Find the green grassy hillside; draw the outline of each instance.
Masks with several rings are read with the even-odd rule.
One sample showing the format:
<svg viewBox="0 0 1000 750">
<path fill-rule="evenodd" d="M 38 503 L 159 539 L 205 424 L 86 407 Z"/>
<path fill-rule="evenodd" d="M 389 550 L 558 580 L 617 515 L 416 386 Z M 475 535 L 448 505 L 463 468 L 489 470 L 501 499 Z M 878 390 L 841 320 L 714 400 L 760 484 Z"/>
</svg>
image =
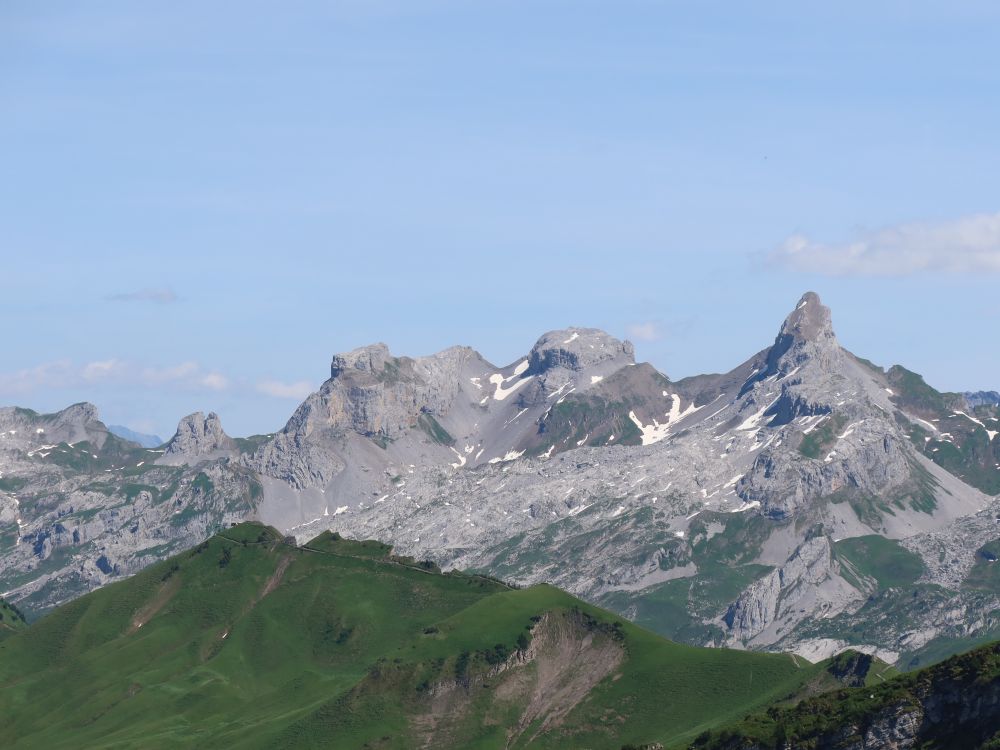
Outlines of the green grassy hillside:
<svg viewBox="0 0 1000 750">
<path fill-rule="evenodd" d="M 437 571 L 434 566 L 394 557 L 384 544 L 345 541 L 326 533 L 303 548 L 286 545 L 274 530 L 246 523 L 136 575 L 71 602 L 0 644 L 0 734 L 6 747 L 87 748 L 232 747 L 416 748 L 611 748 L 652 742 L 681 743 L 813 684 L 822 668 L 784 656 L 691 647 L 672 643 L 547 585 L 517 591 L 489 578 Z"/>
</svg>

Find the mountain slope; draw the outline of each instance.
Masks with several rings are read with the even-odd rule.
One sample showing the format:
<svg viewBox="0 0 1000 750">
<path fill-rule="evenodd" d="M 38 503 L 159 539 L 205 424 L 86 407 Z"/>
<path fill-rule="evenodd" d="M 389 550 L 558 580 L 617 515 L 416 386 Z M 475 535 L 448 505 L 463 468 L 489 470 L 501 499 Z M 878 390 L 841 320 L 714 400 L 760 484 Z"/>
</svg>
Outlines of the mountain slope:
<svg viewBox="0 0 1000 750">
<path fill-rule="evenodd" d="M 22 614 L 15 606 L 0 598 L 0 640 L 19 632 L 28 626 Z"/>
<path fill-rule="evenodd" d="M 160 450 L 146 449 L 115 436 L 99 419 L 92 404 L 77 404 L 55 414 L 39 414 L 28 409 L 0 408 L 0 591 L 33 616 L 117 578 L 131 574 L 164 557 L 197 544 L 216 529 L 252 515 L 262 490 L 251 471 L 229 460 L 238 453 L 221 454 L 214 443 L 199 452 L 199 442 L 183 431 Z M 185 451 L 173 450 L 180 443 Z"/>
<path fill-rule="evenodd" d="M 938 665 L 886 681 L 824 694 L 786 708 L 774 707 L 722 731 L 704 733 L 690 747 L 706 750 L 782 750 L 788 747 L 813 748 L 817 750 L 889 750 L 906 747 L 919 747 L 928 750 L 950 750 L 957 748 L 988 750 L 1000 746 L 1000 644 L 995 644 L 952 658 Z"/>
<path fill-rule="evenodd" d="M 0 733 L 11 747 L 169 747 L 199 745 L 238 747 L 567 747 L 617 748 L 626 743 L 681 740 L 795 691 L 821 675 L 822 669 L 782 656 L 689 647 L 671 643 L 546 585 L 515 591 L 494 580 L 460 574 L 443 574 L 426 565 L 393 556 L 385 544 L 349 542 L 326 533 L 302 548 L 286 545 L 275 531 L 247 523 L 127 579 L 73 601 L 0 644 Z"/>
</svg>

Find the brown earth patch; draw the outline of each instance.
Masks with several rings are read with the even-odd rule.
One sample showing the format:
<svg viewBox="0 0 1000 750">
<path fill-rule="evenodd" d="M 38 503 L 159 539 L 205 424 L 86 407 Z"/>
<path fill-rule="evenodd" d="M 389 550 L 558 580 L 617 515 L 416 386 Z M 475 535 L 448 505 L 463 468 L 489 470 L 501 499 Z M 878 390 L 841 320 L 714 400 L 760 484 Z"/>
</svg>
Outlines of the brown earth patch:
<svg viewBox="0 0 1000 750">
<path fill-rule="evenodd" d="M 585 618 L 577 612 L 545 614 L 533 628 L 531 643 L 525 651 L 517 651 L 504 662 L 483 673 L 465 678 L 446 681 L 430 687 L 427 709 L 413 718 L 411 725 L 422 748 L 431 748 L 461 744 L 470 728 L 468 721 L 477 710 L 482 710 L 481 726 L 494 726 L 499 723 L 509 723 L 511 712 L 518 716 L 516 723 L 507 733 L 506 748 L 520 741 L 529 727 L 539 721 L 529 743 L 543 733 L 560 726 L 570 712 L 580 704 L 597 684 L 614 673 L 625 659 L 624 645 L 607 633 L 589 626 Z"/>
<path fill-rule="evenodd" d="M 127 631 L 128 635 L 134 634 L 158 613 L 173 598 L 180 586 L 180 577 L 172 576 L 160 586 L 153 598 L 146 605 L 136 612 L 131 621 Z"/>
</svg>

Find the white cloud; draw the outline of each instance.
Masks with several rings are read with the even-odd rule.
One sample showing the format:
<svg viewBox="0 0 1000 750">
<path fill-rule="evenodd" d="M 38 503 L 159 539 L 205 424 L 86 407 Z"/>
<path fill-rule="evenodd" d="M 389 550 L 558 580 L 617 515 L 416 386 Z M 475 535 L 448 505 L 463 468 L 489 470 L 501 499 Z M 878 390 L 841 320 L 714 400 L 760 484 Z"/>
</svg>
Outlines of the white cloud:
<svg viewBox="0 0 1000 750">
<path fill-rule="evenodd" d="M 156 384 L 186 380 L 193 378 L 199 374 L 201 368 L 196 362 L 188 361 L 179 364 L 160 368 L 148 367 L 143 369 L 141 375 L 141 380 L 149 384 Z"/>
<path fill-rule="evenodd" d="M 630 338 L 642 341 L 654 341 L 659 339 L 662 335 L 658 324 L 654 322 L 646 322 L 632 324 L 627 327 L 627 333 Z"/>
<path fill-rule="evenodd" d="M 285 383 L 274 380 L 264 380 L 257 384 L 256 389 L 263 394 L 278 398 L 296 399 L 300 400 L 305 398 L 315 390 L 314 386 L 308 381 L 300 381 L 293 383 Z"/>
<path fill-rule="evenodd" d="M 40 388 L 53 388 L 64 387 L 71 384 L 78 379 L 76 371 L 71 362 L 67 360 L 61 360 L 23 369 L 8 373 L 0 373 L 0 393 L 9 394 L 23 394 L 35 391 Z"/>
<path fill-rule="evenodd" d="M 94 381 L 106 379 L 120 371 L 125 364 L 116 359 L 110 359 L 108 360 L 90 362 L 83 367 L 80 374 L 83 379 L 87 381 Z"/>
<path fill-rule="evenodd" d="M 906 276 L 920 273 L 985 274 L 1000 273 L 1000 213 L 973 215 L 946 222 L 905 224 L 867 233 L 848 243 L 827 245 L 800 235 L 792 236 L 767 256 L 771 263 L 793 270 L 835 276 Z"/>
<path fill-rule="evenodd" d="M 109 301 L 128 302 L 150 302 L 162 304 L 166 304 L 176 302 L 178 298 L 176 294 L 172 289 L 166 288 L 147 288 L 139 290 L 125 293 L 110 294 L 105 298 Z"/>
<path fill-rule="evenodd" d="M 210 389 L 219 391 L 227 389 L 230 384 L 228 379 L 222 374 L 216 372 L 212 372 L 203 376 L 200 381 L 203 386 Z"/>
<path fill-rule="evenodd" d="M 67 360 L 56 361 L 8 373 L 0 373 L 0 394 L 21 395 L 45 389 L 93 386 L 100 383 L 111 383 L 162 388 L 170 387 L 188 390 L 206 389 L 220 391 L 228 389 L 232 383 L 224 374 L 214 371 L 207 371 L 196 362 L 190 361 L 163 367 L 144 367 L 135 363 L 112 358 L 112 359 L 93 361 L 80 365 Z"/>
</svg>

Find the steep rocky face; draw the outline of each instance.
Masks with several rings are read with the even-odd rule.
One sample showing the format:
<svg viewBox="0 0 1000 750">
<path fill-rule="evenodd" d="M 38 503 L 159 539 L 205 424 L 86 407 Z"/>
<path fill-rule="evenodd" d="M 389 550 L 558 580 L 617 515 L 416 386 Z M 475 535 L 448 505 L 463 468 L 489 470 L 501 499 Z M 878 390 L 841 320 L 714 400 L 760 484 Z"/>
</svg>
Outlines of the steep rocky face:
<svg viewBox="0 0 1000 750">
<path fill-rule="evenodd" d="M 350 457 L 353 443 L 362 442 L 377 446 L 384 452 L 393 441 L 407 438 L 415 428 L 419 428 L 443 445 L 451 439 L 442 429 L 435 434 L 436 416 L 446 412 L 459 392 L 465 371 L 482 363 L 481 357 L 470 349 L 458 346 L 430 357 L 415 359 L 391 356 L 385 344 L 377 344 L 334 356 L 331 366 L 331 377 L 297 409 L 283 430 L 270 442 L 261 447 L 246 463 L 256 471 L 282 481 L 299 490 L 326 488 L 345 468 L 345 453 Z M 449 453 L 445 449 L 436 451 L 441 459 Z"/>
<path fill-rule="evenodd" d="M 1000 392 L 994 391 L 980 391 L 978 392 L 968 392 L 964 394 L 967 402 L 972 409 L 982 406 L 1000 408 Z"/>
<path fill-rule="evenodd" d="M 841 611 L 846 604 L 861 598 L 858 592 L 837 576 L 839 569 L 833 555 L 832 544 L 827 536 L 817 536 L 806 541 L 795 550 L 784 565 L 755 582 L 729 607 L 723 619 L 735 639 L 741 642 L 751 642 L 770 630 L 768 641 L 777 640 L 792 630 L 804 617 L 805 613 L 820 610 L 829 615 L 832 607 Z"/>
<path fill-rule="evenodd" d="M 542 375 L 559 368 L 580 372 L 609 362 L 614 370 L 634 363 L 634 347 L 629 341 L 620 341 L 600 330 L 589 328 L 571 328 L 546 333 L 538 340 L 529 353 L 527 375 Z"/>
<path fill-rule="evenodd" d="M 909 503 L 922 491 L 906 434 L 891 415 L 892 409 L 888 391 L 873 376 L 873 372 L 840 347 L 832 328 L 830 310 L 821 304 L 816 294 L 806 294 L 783 324 L 775 342 L 766 355 L 767 366 L 744 385 L 740 392 L 763 407 L 757 418 L 773 428 L 797 423 L 803 426 L 799 433 L 791 435 L 792 446 L 773 443 L 761 450 L 749 472 L 736 484 L 737 492 L 748 502 L 760 502 L 764 513 L 778 519 L 793 517 L 816 500 L 839 495 L 843 498 L 906 497 Z M 770 380 L 782 383 L 779 390 L 765 387 Z M 767 395 L 756 398 L 755 390 Z"/>
<path fill-rule="evenodd" d="M 231 453 L 236 450 L 236 442 L 224 432 L 219 416 L 213 412 L 206 416 L 201 412 L 196 412 L 183 418 L 180 422 L 174 436 L 166 445 L 162 462 L 178 463 L 185 462 L 204 457 L 217 457 L 221 454 Z"/>
</svg>

